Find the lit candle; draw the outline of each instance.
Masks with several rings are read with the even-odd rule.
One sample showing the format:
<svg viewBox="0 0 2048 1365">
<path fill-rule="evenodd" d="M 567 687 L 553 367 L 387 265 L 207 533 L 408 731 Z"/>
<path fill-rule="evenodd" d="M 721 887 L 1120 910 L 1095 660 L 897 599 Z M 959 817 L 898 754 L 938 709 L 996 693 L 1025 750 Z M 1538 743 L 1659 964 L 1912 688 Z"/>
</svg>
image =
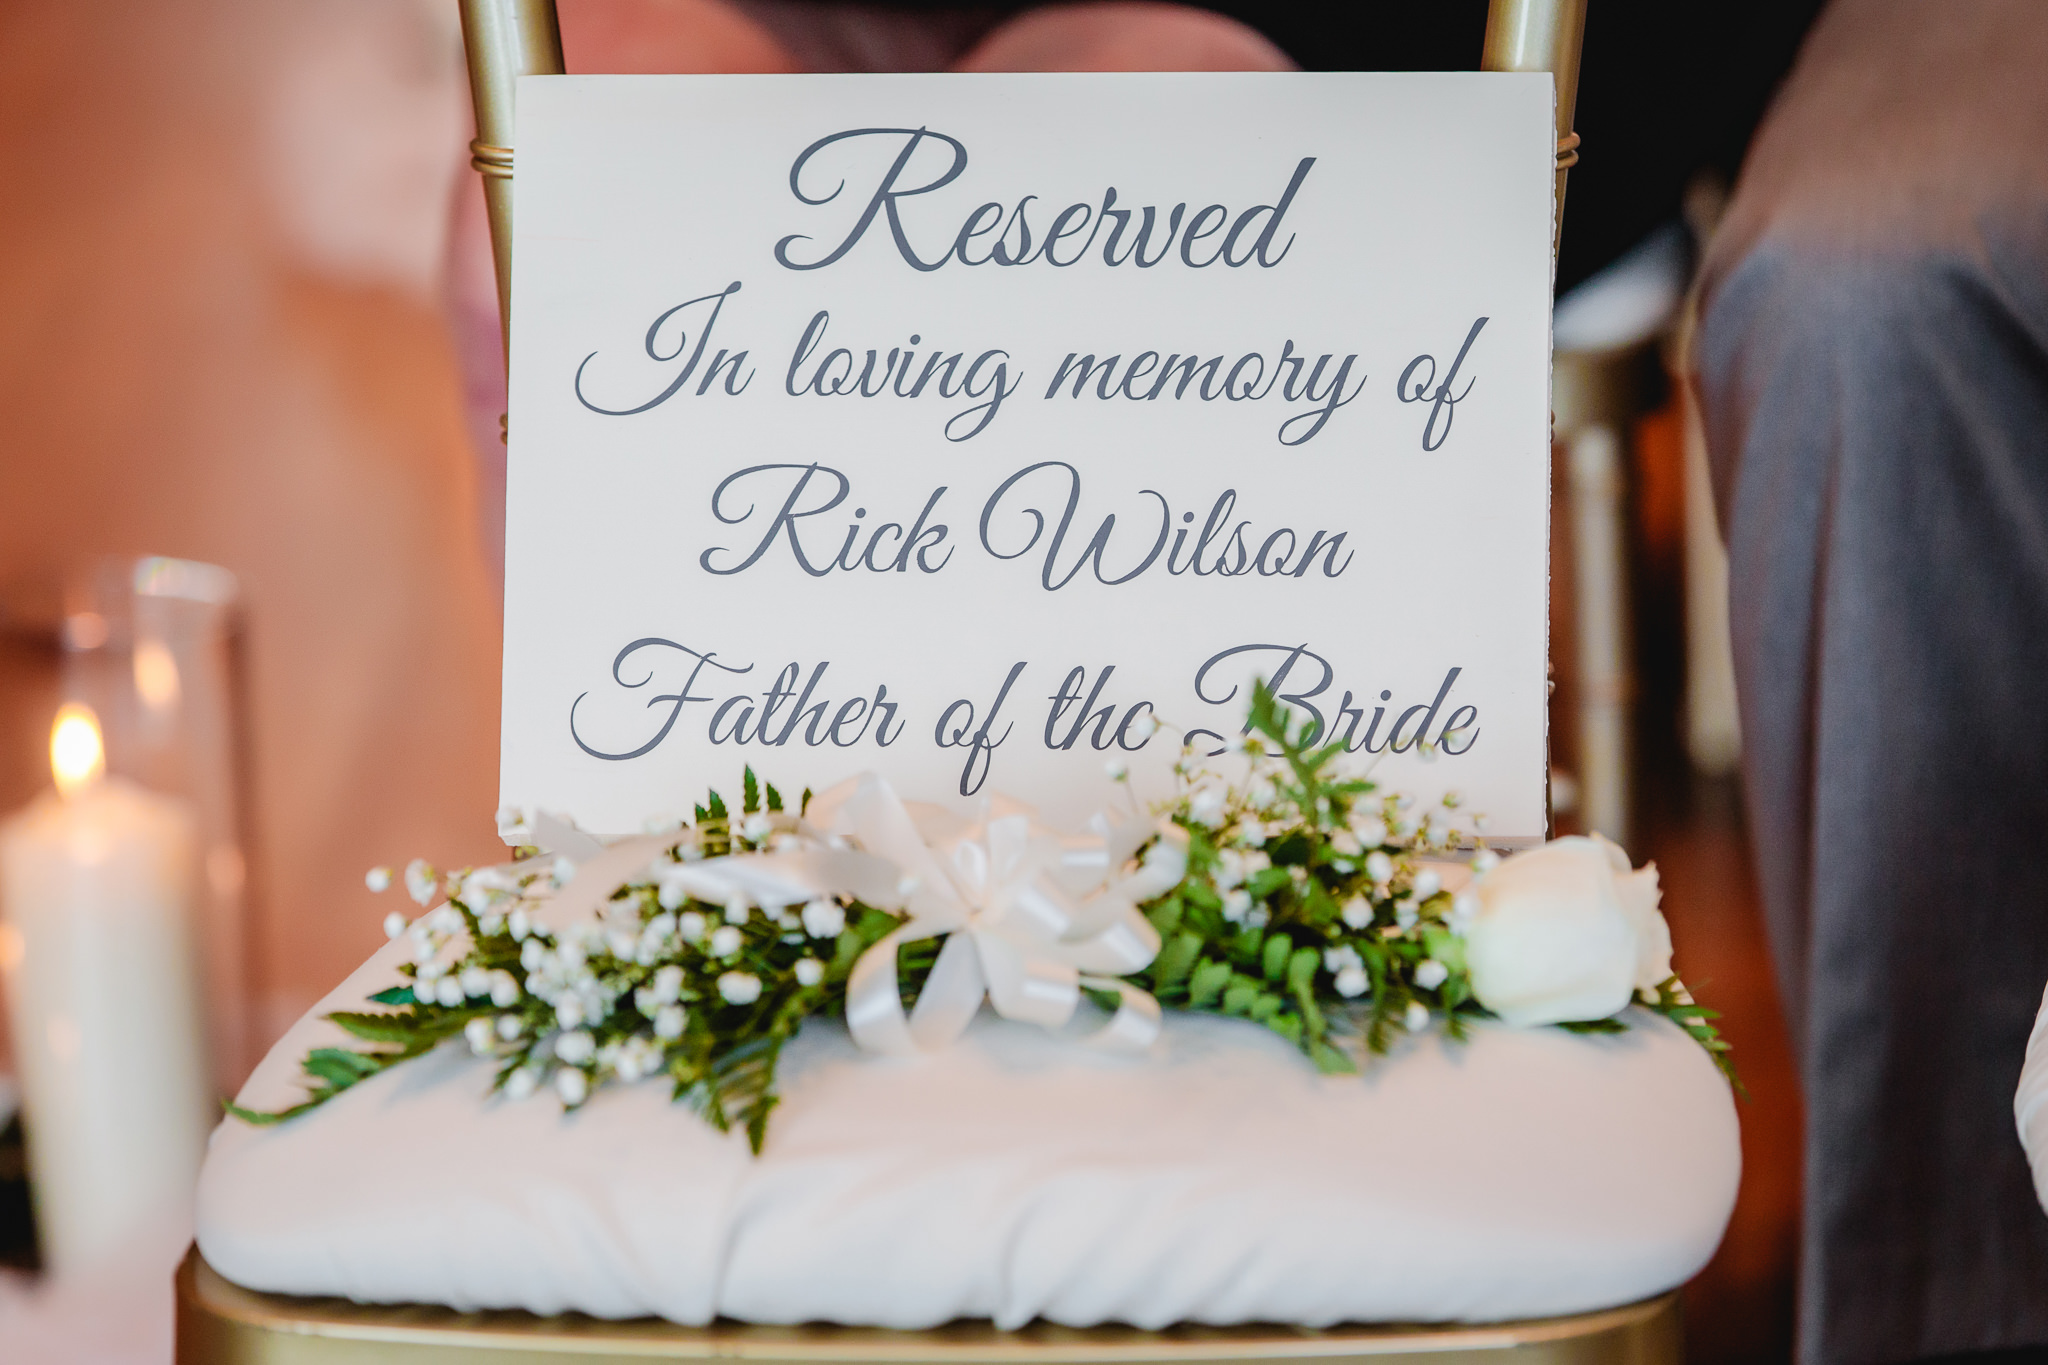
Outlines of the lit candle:
<svg viewBox="0 0 2048 1365">
<path fill-rule="evenodd" d="M 211 1116 L 193 973 L 190 923 L 194 872 L 194 819 L 183 804 L 106 773 L 98 721 L 89 708 L 73 704 L 62 708 L 52 732 L 51 757 L 57 787 L 0 825 L 0 967 L 4 967 L 14 1050 L 23 1085 L 31 1181 L 44 1264 L 57 1276 L 94 1265 L 135 1236 L 186 1218 Z"/>
</svg>

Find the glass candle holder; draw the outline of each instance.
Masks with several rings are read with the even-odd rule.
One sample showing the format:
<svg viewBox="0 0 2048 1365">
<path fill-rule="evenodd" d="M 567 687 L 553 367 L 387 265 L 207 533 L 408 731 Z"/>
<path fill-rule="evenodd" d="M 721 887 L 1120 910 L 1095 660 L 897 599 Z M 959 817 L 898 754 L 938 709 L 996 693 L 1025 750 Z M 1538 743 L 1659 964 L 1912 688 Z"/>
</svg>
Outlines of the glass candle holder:
<svg viewBox="0 0 2048 1365">
<path fill-rule="evenodd" d="M 183 1224 L 216 1096 L 240 1083 L 248 1045 L 244 898 L 247 882 L 237 790 L 236 584 L 224 569 L 186 561 L 154 558 L 107 563 L 55 587 L 11 591 L 0 633 L 0 715 L 9 730 L 0 795 L 19 808 L 0 818 L 0 950 L 14 1059 L 22 1080 L 31 1182 L 44 1265 L 59 1275 L 106 1260 L 137 1235 Z M 25 771 L 36 747 L 45 747 L 42 774 Z"/>
</svg>

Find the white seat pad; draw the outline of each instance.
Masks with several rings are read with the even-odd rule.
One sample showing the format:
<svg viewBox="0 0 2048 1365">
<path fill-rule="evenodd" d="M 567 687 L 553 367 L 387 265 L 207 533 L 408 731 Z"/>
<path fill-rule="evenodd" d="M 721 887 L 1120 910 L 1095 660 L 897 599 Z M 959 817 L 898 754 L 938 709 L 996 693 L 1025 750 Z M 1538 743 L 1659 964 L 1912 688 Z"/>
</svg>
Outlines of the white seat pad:
<svg viewBox="0 0 2048 1365">
<path fill-rule="evenodd" d="M 1712 1255 L 1731 1211 L 1739 1176 L 1737 1127 L 1729 1090 L 1703 1051 L 1667 1022 L 1636 1010 L 1624 1035 L 1594 1037 L 1480 1024 L 1465 1045 L 1427 1034 L 1354 1077 L 1322 1077 L 1286 1042 L 1249 1023 L 1172 1012 L 1151 1057 L 1117 1057 L 986 1015 L 948 1052 L 907 1062 L 862 1056 L 839 1026 L 813 1022 L 784 1054 L 782 1096 L 760 1158 L 671 1101 L 664 1082 L 602 1089 L 580 1113 L 564 1115 L 552 1097 L 485 1099 L 491 1067 L 452 1046 L 359 1085 L 318 1111 L 270 1130 L 228 1121 L 214 1134 L 199 1193 L 198 1242 L 209 1263 L 233 1281 L 263 1291 L 603 1315 L 926 1327 L 962 1317 L 1072 1324 L 1497 1320 L 1578 1312 L 1638 1300 L 1683 1283 Z M 241 1104 L 274 1109 L 297 1099 L 298 1058 L 340 1035 L 317 1017 L 394 983 L 402 946 L 387 946 L 279 1042 L 243 1090 Z"/>
</svg>

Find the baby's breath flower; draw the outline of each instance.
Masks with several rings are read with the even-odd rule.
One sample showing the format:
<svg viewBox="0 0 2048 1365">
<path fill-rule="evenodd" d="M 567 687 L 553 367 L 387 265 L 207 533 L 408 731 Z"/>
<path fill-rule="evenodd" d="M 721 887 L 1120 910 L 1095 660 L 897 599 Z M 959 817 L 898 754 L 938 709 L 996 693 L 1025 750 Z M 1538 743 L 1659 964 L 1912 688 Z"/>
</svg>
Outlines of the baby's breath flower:
<svg viewBox="0 0 2048 1365">
<path fill-rule="evenodd" d="M 757 1000 L 761 992 L 761 983 L 758 977 L 746 972 L 732 971 L 718 977 L 717 988 L 722 998 L 732 1005 L 747 1005 Z"/>
<path fill-rule="evenodd" d="M 729 957 L 741 951 L 744 940 L 741 931 L 732 925 L 722 925 L 710 936 L 710 952 L 714 957 Z"/>
<path fill-rule="evenodd" d="M 439 879 L 435 869 L 423 859 L 416 858 L 407 865 L 404 872 L 404 881 L 408 893 L 414 901 L 424 907 L 430 902 L 438 889 Z"/>
<path fill-rule="evenodd" d="M 522 967 L 530 973 L 538 970 L 542 965 L 546 952 L 545 945 L 537 938 L 526 938 L 521 946 L 520 959 Z"/>
<path fill-rule="evenodd" d="M 437 1003 L 447 1008 L 459 1007 L 464 1001 L 464 994 L 460 985 L 456 978 L 443 976 L 435 984 L 435 998 Z"/>
<path fill-rule="evenodd" d="M 1354 930 L 1366 928 L 1373 920 L 1373 908 L 1369 900 L 1362 895 L 1352 897 L 1343 904 L 1340 913 L 1343 922 Z"/>
<path fill-rule="evenodd" d="M 1414 984 L 1420 988 L 1433 990 L 1441 986 L 1448 979 L 1449 971 L 1445 964 L 1433 958 L 1428 958 L 1419 963 L 1413 974 Z"/>
<path fill-rule="evenodd" d="M 1223 914 L 1226 920 L 1232 923 L 1242 923 L 1252 908 L 1252 899 L 1249 892 L 1239 888 L 1228 891 L 1223 897 Z"/>
<path fill-rule="evenodd" d="M 1484 875 L 1500 864 L 1500 856 L 1490 848 L 1481 848 L 1471 858 L 1471 867 L 1476 875 Z"/>
<path fill-rule="evenodd" d="M 428 915 L 429 924 L 435 932 L 447 935 L 452 935 L 463 931 L 465 923 L 461 914 L 452 904 L 444 903 Z"/>
<path fill-rule="evenodd" d="M 1428 1008 L 1420 1001 L 1411 1001 L 1407 1007 L 1404 1016 L 1404 1024 L 1409 1031 L 1418 1033 L 1428 1027 L 1430 1016 Z"/>
<path fill-rule="evenodd" d="M 674 1039 L 680 1037 L 684 1031 L 687 1020 L 686 1012 L 681 1005 L 672 1004 L 661 1007 L 656 1013 L 653 1020 L 654 1035 L 662 1039 Z"/>
<path fill-rule="evenodd" d="M 695 911 L 686 911 L 677 917 L 677 932 L 685 942 L 694 944 L 702 940 L 706 932 L 708 921 L 704 915 Z"/>
<path fill-rule="evenodd" d="M 825 973 L 824 964 L 816 958 L 807 957 L 798 961 L 794 970 L 795 976 L 800 985 L 809 988 L 817 985 L 823 980 Z"/>
<path fill-rule="evenodd" d="M 393 880 L 393 870 L 387 866 L 379 866 L 369 869 L 365 876 L 365 885 L 371 893 L 382 893 L 389 889 Z"/>
<path fill-rule="evenodd" d="M 1437 893 L 1442 888 L 1442 880 L 1440 874 L 1432 868 L 1423 868 L 1416 873 L 1411 884 L 1413 896 L 1419 901 L 1426 900 Z"/>
<path fill-rule="evenodd" d="M 557 1094 L 565 1105 L 572 1108 L 580 1105 L 587 1099 L 589 1092 L 589 1081 L 584 1072 L 574 1067 L 565 1067 L 556 1072 L 554 1082 Z"/>
<path fill-rule="evenodd" d="M 556 1005 L 556 1021 L 563 1029 L 574 1029 L 585 1022 L 585 1013 L 582 1000 L 573 993 L 562 997 Z"/>
<path fill-rule="evenodd" d="M 506 1095 L 515 1100 L 526 1099 L 535 1093 L 540 1082 L 539 1072 L 530 1067 L 522 1067 L 512 1073 L 506 1080 L 504 1088 Z"/>
<path fill-rule="evenodd" d="M 725 903 L 724 917 L 728 925 L 745 925 L 751 916 L 753 908 L 748 898 L 743 895 L 736 895 Z"/>
<path fill-rule="evenodd" d="M 1352 999 L 1362 995 L 1369 989 L 1370 981 L 1362 966 L 1346 966 L 1335 973 L 1333 985 L 1338 994 L 1348 999 Z"/>
<path fill-rule="evenodd" d="M 525 1023 L 518 1015 L 507 1014 L 497 1017 L 495 1028 L 500 1039 L 509 1042 L 516 1040 L 524 1033 Z"/>
<path fill-rule="evenodd" d="M 552 878 L 557 888 L 564 887 L 574 878 L 577 870 L 576 864 L 566 856 L 557 856 L 552 863 L 551 872 Z"/>
<path fill-rule="evenodd" d="M 493 1005 L 501 1009 L 510 1008 L 518 1003 L 521 993 L 518 981 L 510 972 L 500 969 L 489 973 L 488 992 Z"/>
<path fill-rule="evenodd" d="M 527 911 L 522 906 L 512 910 L 508 915 L 506 921 L 507 930 L 515 940 L 525 941 L 531 932 L 531 921 Z"/>
<path fill-rule="evenodd" d="M 1140 745 L 1149 740 L 1160 729 L 1160 723 L 1155 715 L 1148 711 L 1137 718 L 1129 727 L 1129 735 Z"/>
<path fill-rule="evenodd" d="M 401 912 L 393 911 L 384 918 L 383 927 L 388 939 L 394 940 L 404 934 L 409 925 L 409 921 Z"/>
<path fill-rule="evenodd" d="M 558 1035 L 554 1043 L 554 1055 L 564 1063 L 575 1066 L 589 1060 L 597 1052 L 593 1035 L 583 1029 L 575 1029 Z"/>
<path fill-rule="evenodd" d="M 1449 926 L 1454 932 L 1463 933 L 1468 929 L 1479 912 L 1480 902 L 1477 896 L 1469 892 L 1463 892 L 1453 898 L 1449 919 Z"/>
<path fill-rule="evenodd" d="M 1107 776 L 1113 781 L 1121 782 L 1128 777 L 1128 764 L 1122 759 L 1118 757 L 1112 757 L 1104 762 L 1104 770 Z"/>
<path fill-rule="evenodd" d="M 820 897 L 805 904 L 801 913 L 801 921 L 806 933 L 817 938 L 835 938 L 844 930 L 846 921 L 844 910 L 836 901 Z"/>
<path fill-rule="evenodd" d="M 771 832 L 773 825 L 771 818 L 767 814 L 758 812 L 747 817 L 742 827 L 742 833 L 749 840 L 758 842 L 763 839 Z"/>
<path fill-rule="evenodd" d="M 1374 884 L 1384 885 L 1393 877 L 1394 865 L 1392 859 L 1383 851 L 1376 849 L 1366 857 L 1364 865 L 1367 876 Z"/>
<path fill-rule="evenodd" d="M 480 1056 L 489 1055 L 495 1048 L 495 1027 L 490 1019 L 478 1017 L 469 1020 L 464 1027 L 464 1036 L 473 1053 Z"/>
</svg>

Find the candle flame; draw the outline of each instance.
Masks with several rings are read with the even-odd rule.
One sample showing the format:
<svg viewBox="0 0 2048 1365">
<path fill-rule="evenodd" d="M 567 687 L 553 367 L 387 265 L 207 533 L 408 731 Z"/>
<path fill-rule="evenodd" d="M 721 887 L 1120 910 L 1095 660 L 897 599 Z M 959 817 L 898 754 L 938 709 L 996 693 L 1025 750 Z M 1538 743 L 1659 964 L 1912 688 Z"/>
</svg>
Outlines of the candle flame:
<svg viewBox="0 0 2048 1365">
<path fill-rule="evenodd" d="M 73 701 L 60 708 L 51 735 L 50 750 L 53 775 L 60 794 L 69 797 L 99 781 L 105 772 L 104 750 L 100 727 L 96 715 L 90 707 Z"/>
</svg>

